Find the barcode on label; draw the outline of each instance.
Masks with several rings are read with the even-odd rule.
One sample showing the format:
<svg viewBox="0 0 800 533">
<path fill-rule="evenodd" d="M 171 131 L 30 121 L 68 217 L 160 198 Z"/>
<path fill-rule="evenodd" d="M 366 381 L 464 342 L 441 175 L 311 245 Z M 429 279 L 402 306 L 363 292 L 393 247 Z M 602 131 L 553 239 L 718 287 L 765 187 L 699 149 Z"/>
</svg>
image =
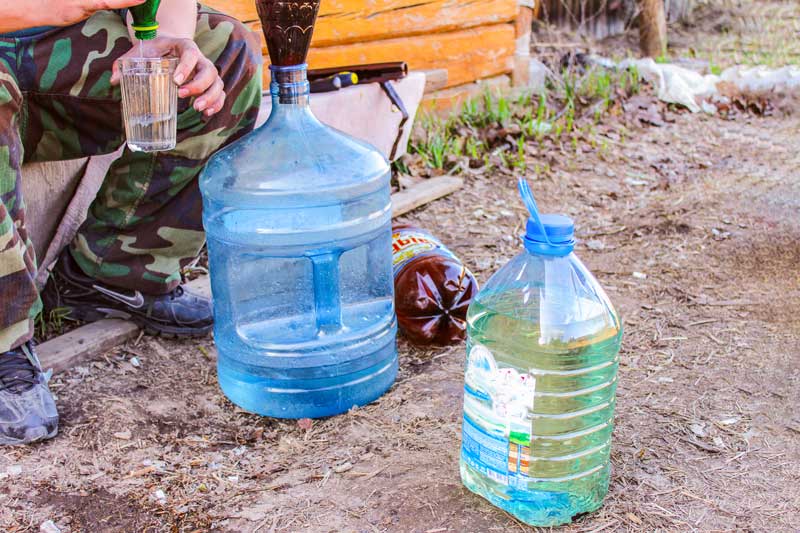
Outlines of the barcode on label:
<svg viewBox="0 0 800 533">
<path fill-rule="evenodd" d="M 487 469 L 483 469 L 484 473 L 492 480 L 501 484 L 506 485 L 508 484 L 508 476 L 498 473 L 490 469 L 486 468 Z"/>
</svg>

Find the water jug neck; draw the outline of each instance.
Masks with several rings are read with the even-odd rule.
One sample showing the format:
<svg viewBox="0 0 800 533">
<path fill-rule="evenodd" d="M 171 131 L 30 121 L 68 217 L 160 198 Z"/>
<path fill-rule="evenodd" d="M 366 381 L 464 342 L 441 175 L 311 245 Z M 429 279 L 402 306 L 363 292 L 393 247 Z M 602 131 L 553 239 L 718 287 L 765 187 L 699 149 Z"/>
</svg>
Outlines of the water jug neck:
<svg viewBox="0 0 800 533">
<path fill-rule="evenodd" d="M 310 86 L 307 77 L 307 65 L 304 64 L 289 66 L 279 66 L 271 65 L 270 68 L 272 78 L 270 88 L 274 108 L 279 105 L 289 105 L 307 107 L 309 103 Z"/>
</svg>

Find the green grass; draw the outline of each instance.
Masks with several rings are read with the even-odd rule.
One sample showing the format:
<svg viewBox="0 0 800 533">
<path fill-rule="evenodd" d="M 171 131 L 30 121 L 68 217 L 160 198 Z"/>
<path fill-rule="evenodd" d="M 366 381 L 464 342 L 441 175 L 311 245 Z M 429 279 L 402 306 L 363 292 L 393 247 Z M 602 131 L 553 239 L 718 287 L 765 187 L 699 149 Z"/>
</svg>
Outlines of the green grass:
<svg viewBox="0 0 800 533">
<path fill-rule="evenodd" d="M 465 137 L 464 146 L 464 151 L 470 158 L 474 159 L 478 159 L 483 151 L 484 150 L 484 146 L 482 142 L 477 140 L 473 136 Z"/>
<path fill-rule="evenodd" d="M 453 134 L 450 121 L 439 121 L 436 117 L 428 116 L 423 118 L 423 125 L 424 135 L 419 139 L 411 141 L 410 148 L 410 152 L 420 154 L 423 160 L 428 167 L 436 169 L 444 169 L 446 160 L 449 155 L 457 156 L 461 155 L 461 145 Z"/>
<path fill-rule="evenodd" d="M 405 174 L 407 175 L 411 173 L 405 161 L 401 158 L 392 162 L 392 170 L 397 173 L 401 174 Z"/>
<path fill-rule="evenodd" d="M 659 64 L 664 64 L 671 63 L 671 59 L 668 54 L 665 53 L 655 58 L 654 59 L 655 62 Z"/>
<path fill-rule="evenodd" d="M 639 71 L 634 68 L 618 72 L 597 67 L 582 71 L 566 69 L 549 81 L 544 91 L 538 95 L 522 94 L 514 98 L 488 90 L 464 103 L 456 113 L 446 119 L 431 115 L 425 116 L 420 120 L 420 127 L 409 143 L 409 153 L 418 154 L 425 166 L 431 169 L 450 170 L 459 158 L 466 157 L 488 165 L 493 157 L 503 166 L 514 171 L 525 172 L 528 168 L 525 146 L 528 141 L 564 143 L 579 151 L 581 139 L 586 140 L 593 149 L 599 149 L 600 144 L 591 140 L 596 134 L 594 127 L 612 109 L 619 94 L 630 96 L 639 93 L 642 89 Z M 397 171 L 407 173 L 409 169 L 404 165 L 395 165 Z"/>
<path fill-rule="evenodd" d="M 620 86 L 625 93 L 632 95 L 638 94 L 641 90 L 641 74 L 638 68 L 634 64 L 620 74 Z"/>
<path fill-rule="evenodd" d="M 462 105 L 462 109 L 458 119 L 460 122 L 468 126 L 479 128 L 487 127 L 493 125 L 506 126 L 513 115 L 512 108 L 512 104 L 507 97 L 493 93 L 487 90 L 481 97 L 470 99 Z"/>
<path fill-rule="evenodd" d="M 43 311 L 35 318 L 35 334 L 38 339 L 43 339 L 53 335 L 61 335 L 64 331 L 64 322 L 69 320 L 70 310 L 67 308 L 55 308 L 46 313 Z"/>
</svg>

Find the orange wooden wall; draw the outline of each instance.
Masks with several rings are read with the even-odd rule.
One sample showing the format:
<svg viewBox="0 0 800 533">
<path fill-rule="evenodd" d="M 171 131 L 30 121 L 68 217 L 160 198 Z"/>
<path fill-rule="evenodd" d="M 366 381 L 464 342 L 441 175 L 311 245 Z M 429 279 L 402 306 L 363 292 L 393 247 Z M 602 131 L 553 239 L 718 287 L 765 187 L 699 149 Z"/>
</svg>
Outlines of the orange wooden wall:
<svg viewBox="0 0 800 533">
<path fill-rule="evenodd" d="M 513 68 L 516 43 L 515 22 L 518 11 L 518 0 L 322 0 L 309 58 L 309 67 L 314 68 L 351 64 L 404 60 L 411 69 L 446 69 L 448 73 L 447 88 L 502 74 L 510 74 Z M 253 0 L 204 0 L 207 5 L 234 16 L 261 32 Z"/>
</svg>

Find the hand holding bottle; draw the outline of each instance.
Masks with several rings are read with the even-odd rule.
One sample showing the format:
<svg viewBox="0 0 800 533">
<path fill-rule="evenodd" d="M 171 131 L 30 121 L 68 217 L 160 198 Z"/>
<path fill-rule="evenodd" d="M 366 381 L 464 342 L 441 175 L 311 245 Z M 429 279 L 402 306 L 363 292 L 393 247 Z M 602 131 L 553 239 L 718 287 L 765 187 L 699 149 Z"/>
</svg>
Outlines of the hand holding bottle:
<svg viewBox="0 0 800 533">
<path fill-rule="evenodd" d="M 223 82 L 216 67 L 210 59 L 206 58 L 193 40 L 186 38 L 178 38 L 167 36 L 163 36 L 150 40 L 141 42 L 141 49 L 139 44 L 122 56 L 122 59 L 132 57 L 176 57 L 180 60 L 175 72 L 174 81 L 180 87 L 177 95 L 181 98 L 196 97 L 193 106 L 198 111 L 209 117 L 220 111 L 224 104 L 226 96 Z M 119 65 L 115 62 L 111 83 L 115 85 L 119 83 L 120 77 Z"/>
</svg>

